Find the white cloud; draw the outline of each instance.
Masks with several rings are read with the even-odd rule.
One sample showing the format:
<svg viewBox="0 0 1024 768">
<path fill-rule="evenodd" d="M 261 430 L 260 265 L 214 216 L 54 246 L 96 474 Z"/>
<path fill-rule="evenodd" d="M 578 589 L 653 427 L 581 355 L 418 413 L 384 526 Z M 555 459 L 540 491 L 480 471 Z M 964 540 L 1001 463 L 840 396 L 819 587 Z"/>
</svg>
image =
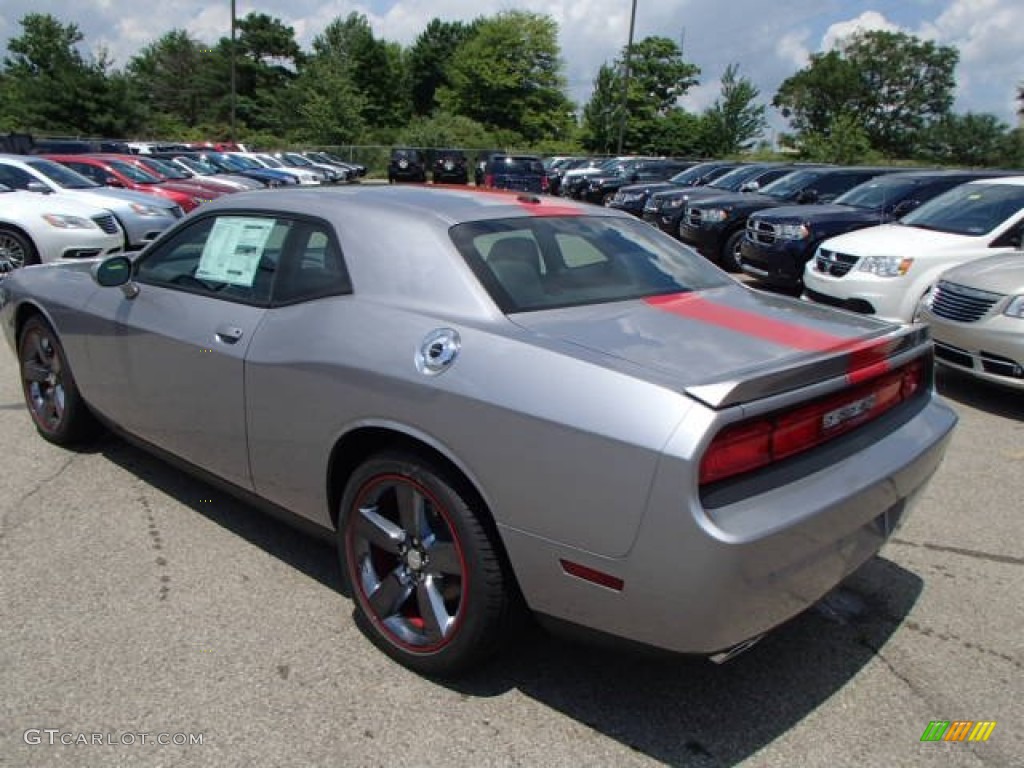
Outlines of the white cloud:
<svg viewBox="0 0 1024 768">
<path fill-rule="evenodd" d="M 900 31 L 898 26 L 888 21 L 886 17 L 876 11 L 868 11 L 863 13 L 857 18 L 835 23 L 828 27 L 822 39 L 821 50 L 828 51 L 832 49 L 839 43 L 858 32 L 871 31 L 888 31 L 893 32 Z"/>
</svg>

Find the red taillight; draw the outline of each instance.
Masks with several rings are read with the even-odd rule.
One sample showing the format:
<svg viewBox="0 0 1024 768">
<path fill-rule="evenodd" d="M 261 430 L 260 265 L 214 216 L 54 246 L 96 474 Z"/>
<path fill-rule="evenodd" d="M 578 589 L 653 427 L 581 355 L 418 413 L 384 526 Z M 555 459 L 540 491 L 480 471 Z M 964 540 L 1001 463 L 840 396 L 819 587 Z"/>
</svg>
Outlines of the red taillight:
<svg viewBox="0 0 1024 768">
<path fill-rule="evenodd" d="M 813 448 L 876 418 L 917 393 L 921 388 L 924 376 L 924 362 L 918 359 L 897 370 L 863 383 L 855 387 L 794 409 L 728 426 L 713 439 L 701 462 L 699 481 L 701 486 L 758 469 Z"/>
<path fill-rule="evenodd" d="M 494 187 L 494 178 L 493 174 L 487 174 L 484 178 L 484 186 L 490 187 Z"/>
<path fill-rule="evenodd" d="M 549 178 L 545 175 L 541 177 L 541 191 L 546 194 L 549 190 Z"/>
</svg>

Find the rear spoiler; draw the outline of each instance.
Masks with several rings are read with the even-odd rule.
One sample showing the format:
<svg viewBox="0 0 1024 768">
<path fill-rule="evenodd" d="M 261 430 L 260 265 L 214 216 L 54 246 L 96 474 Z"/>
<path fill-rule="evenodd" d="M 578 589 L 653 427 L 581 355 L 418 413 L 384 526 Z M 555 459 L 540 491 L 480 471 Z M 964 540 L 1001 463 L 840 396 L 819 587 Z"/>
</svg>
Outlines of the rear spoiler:
<svg viewBox="0 0 1024 768">
<path fill-rule="evenodd" d="M 928 326 L 921 324 L 902 326 L 880 336 L 857 339 L 838 344 L 834 349 L 801 357 L 797 362 L 766 370 L 742 372 L 742 378 L 692 386 L 685 389 L 686 394 L 715 409 L 720 409 L 785 393 L 825 381 L 844 378 L 850 385 L 870 379 L 922 354 L 931 354 L 931 338 Z"/>
</svg>

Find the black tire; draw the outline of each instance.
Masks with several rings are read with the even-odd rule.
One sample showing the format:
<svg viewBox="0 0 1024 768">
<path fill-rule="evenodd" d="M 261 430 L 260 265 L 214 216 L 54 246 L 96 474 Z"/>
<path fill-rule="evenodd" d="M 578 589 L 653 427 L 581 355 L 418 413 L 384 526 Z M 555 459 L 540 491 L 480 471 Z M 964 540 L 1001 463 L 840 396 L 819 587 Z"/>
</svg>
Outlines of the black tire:
<svg viewBox="0 0 1024 768">
<path fill-rule="evenodd" d="M 38 252 L 30 239 L 18 231 L 7 227 L 0 227 L 0 274 L 26 266 L 40 263 Z"/>
<path fill-rule="evenodd" d="M 740 249 L 745 233 L 745 229 L 741 229 L 732 233 L 726 241 L 721 251 L 720 266 L 724 269 L 730 272 L 739 272 L 741 269 L 741 258 Z"/>
<path fill-rule="evenodd" d="M 338 530 L 338 543 L 342 566 L 354 602 L 357 625 L 378 648 L 403 665 L 426 676 L 450 678 L 472 669 L 494 653 L 510 632 L 514 588 L 497 546 L 482 521 L 483 511 L 457 478 L 433 461 L 414 453 L 387 452 L 371 457 L 352 474 L 342 498 Z"/>
<path fill-rule="evenodd" d="M 64 447 L 84 442 L 96 436 L 101 427 L 81 397 L 62 346 L 54 331 L 44 318 L 38 315 L 28 319 L 21 332 L 18 345 L 19 367 L 26 404 L 38 432 L 47 441 Z"/>
</svg>

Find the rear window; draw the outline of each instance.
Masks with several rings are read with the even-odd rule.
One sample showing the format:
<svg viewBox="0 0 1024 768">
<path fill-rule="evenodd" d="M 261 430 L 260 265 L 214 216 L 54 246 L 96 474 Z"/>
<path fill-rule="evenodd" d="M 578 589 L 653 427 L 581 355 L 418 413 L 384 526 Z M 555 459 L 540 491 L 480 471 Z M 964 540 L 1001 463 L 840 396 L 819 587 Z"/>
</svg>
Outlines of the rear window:
<svg viewBox="0 0 1024 768">
<path fill-rule="evenodd" d="M 615 218 L 574 216 L 517 218 L 464 223 L 450 229 L 453 242 L 501 311 L 512 313 L 635 299 L 657 295 L 703 290 L 728 284 L 729 279 L 695 252 L 641 222 Z"/>
<path fill-rule="evenodd" d="M 510 157 L 491 158 L 488 164 L 488 171 L 494 174 L 540 175 L 545 173 L 542 161 L 538 158 Z"/>
</svg>

